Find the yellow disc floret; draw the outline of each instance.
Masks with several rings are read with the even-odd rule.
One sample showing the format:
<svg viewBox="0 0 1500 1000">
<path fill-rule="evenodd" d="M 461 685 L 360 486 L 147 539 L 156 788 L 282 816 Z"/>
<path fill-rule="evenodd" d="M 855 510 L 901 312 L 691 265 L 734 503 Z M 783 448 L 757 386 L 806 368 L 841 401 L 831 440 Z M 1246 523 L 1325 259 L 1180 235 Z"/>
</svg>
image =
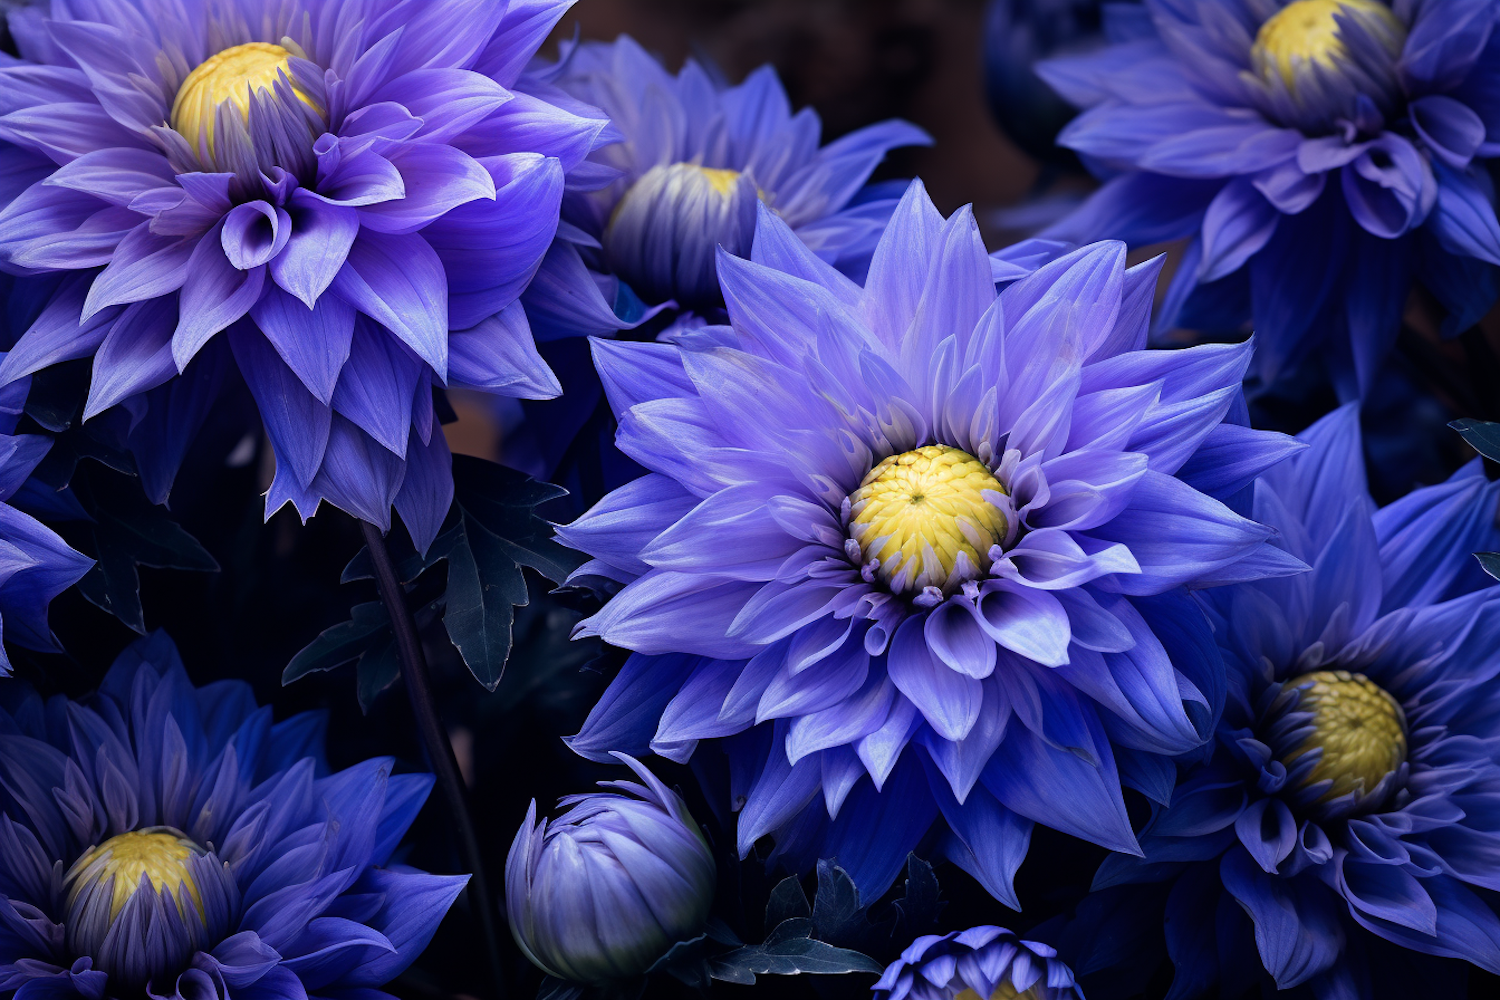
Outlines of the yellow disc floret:
<svg viewBox="0 0 1500 1000">
<path fill-rule="evenodd" d="M 1286 682 L 1284 689 L 1300 691 L 1300 710 L 1313 714 L 1313 730 L 1303 743 L 1281 758 L 1289 769 L 1298 758 L 1315 749 L 1322 749 L 1322 756 L 1303 781 L 1304 788 L 1328 779 L 1333 784 L 1319 799 L 1326 802 L 1352 792 L 1371 793 L 1386 775 L 1398 769 L 1407 759 L 1406 719 L 1401 707 L 1390 694 L 1363 675 L 1342 670 L 1324 671 L 1303 674 Z"/>
<path fill-rule="evenodd" d="M 219 107 L 227 102 L 238 111 L 242 121 L 248 122 L 252 93 L 273 91 L 279 76 L 285 73 L 297 98 L 310 107 L 314 106 L 308 95 L 295 85 L 290 68 L 291 51 L 281 45 L 262 42 L 251 42 L 224 49 L 198 65 L 187 77 L 178 90 L 170 115 L 170 125 L 197 149 L 201 138 L 211 155 L 214 147 L 215 120 Z"/>
<path fill-rule="evenodd" d="M 1389 48 L 1394 45 L 1393 55 L 1405 41 L 1406 29 L 1387 5 L 1379 0 L 1295 0 L 1264 22 L 1258 31 L 1252 51 L 1253 62 L 1264 79 L 1278 73 L 1289 89 L 1295 90 L 1298 70 L 1305 65 L 1317 64 L 1335 70 L 1347 55 L 1339 21 L 1341 15 L 1358 17 L 1366 28 Z"/>
<path fill-rule="evenodd" d="M 990 548 L 1004 541 L 1008 529 L 1005 514 L 984 493 L 1004 494 L 1005 490 L 988 467 L 968 453 L 952 447 L 932 445 L 885 458 L 868 473 L 852 498 L 850 531 L 866 564 L 878 559 L 877 575 L 898 593 L 931 586 L 949 594 L 991 566 Z"/>
<path fill-rule="evenodd" d="M 956 994 L 954 1000 L 1038 1000 L 1039 994 L 1035 986 L 1019 993 L 1007 978 L 995 988 L 988 998 L 982 998 L 973 988 L 966 988 Z"/>
<path fill-rule="evenodd" d="M 66 876 L 69 906 L 87 886 L 114 879 L 108 919 L 114 920 L 140 886 L 142 876 L 146 877 L 154 891 L 171 893 L 180 912 L 186 917 L 189 898 L 201 918 L 203 909 L 202 900 L 188 865 L 192 856 L 204 853 L 195 843 L 170 827 L 153 827 L 118 835 L 93 848 L 75 863 Z"/>
</svg>

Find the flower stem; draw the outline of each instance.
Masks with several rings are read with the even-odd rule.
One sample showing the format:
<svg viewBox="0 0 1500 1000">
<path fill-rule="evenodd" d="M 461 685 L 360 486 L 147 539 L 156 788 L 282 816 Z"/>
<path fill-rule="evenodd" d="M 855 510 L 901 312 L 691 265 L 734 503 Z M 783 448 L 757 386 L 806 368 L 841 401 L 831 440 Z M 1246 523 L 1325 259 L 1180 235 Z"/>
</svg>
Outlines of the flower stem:
<svg viewBox="0 0 1500 1000">
<path fill-rule="evenodd" d="M 418 729 L 438 786 L 442 788 L 471 877 L 467 887 L 471 909 L 478 915 L 498 1000 L 504 1000 L 505 988 L 493 903 L 487 884 L 478 843 L 467 802 L 467 793 L 453 749 L 438 713 L 428 669 L 415 624 L 384 539 L 378 527 L 361 520 L 364 539 L 371 554 L 379 594 L 390 619 L 400 658 L 402 675 Z"/>
</svg>

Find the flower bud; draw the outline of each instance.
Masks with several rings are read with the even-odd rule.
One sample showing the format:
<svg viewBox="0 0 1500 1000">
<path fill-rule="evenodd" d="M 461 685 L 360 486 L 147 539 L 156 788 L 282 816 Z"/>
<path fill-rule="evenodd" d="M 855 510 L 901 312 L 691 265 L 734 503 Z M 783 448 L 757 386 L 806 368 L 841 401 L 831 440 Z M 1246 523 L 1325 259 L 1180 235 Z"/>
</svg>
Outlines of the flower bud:
<svg viewBox="0 0 1500 1000">
<path fill-rule="evenodd" d="M 555 977 L 586 984 L 598 984 L 641 975 L 676 943 L 699 934 L 707 919 L 715 886 L 715 864 L 710 850 L 681 799 L 634 759 L 618 753 L 614 754 L 645 782 L 613 781 L 599 784 L 619 791 L 569 796 L 559 801 L 567 809 L 554 820 L 537 820 L 534 800 L 511 848 L 506 863 L 506 902 L 512 934 L 530 961 Z"/>
<path fill-rule="evenodd" d="M 706 168 L 692 163 L 653 166 L 631 186 L 614 210 L 602 241 L 612 269 L 649 303 L 673 299 L 686 308 L 714 304 L 720 300 L 715 254 L 719 246 L 736 255 L 748 255 L 756 227 L 758 189 L 748 176 L 732 170 Z"/>
</svg>

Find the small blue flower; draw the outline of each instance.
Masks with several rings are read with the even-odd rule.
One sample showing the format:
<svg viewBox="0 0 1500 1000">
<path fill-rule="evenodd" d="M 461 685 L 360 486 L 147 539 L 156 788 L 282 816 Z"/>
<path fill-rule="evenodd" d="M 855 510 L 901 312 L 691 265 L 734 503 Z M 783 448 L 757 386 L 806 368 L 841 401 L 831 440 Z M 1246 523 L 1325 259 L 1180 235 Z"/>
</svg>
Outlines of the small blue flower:
<svg viewBox="0 0 1500 1000">
<path fill-rule="evenodd" d="M 442 877 L 389 863 L 393 852 L 433 784 L 427 775 L 392 775 L 390 759 L 374 759 L 330 775 L 322 751 L 323 719 L 308 713 L 276 723 L 241 681 L 192 687 L 169 638 L 158 632 L 131 645 L 112 666 L 97 694 L 76 703 L 60 696 L 47 702 L 13 683 L 0 693 L 0 992 L 81 1000 L 145 995 L 176 1000 L 360 996 L 380 1000 L 378 988 L 401 973 L 424 947 L 468 877 Z"/>
<path fill-rule="evenodd" d="M 1278 543 L 1314 568 L 1300 577 L 1236 585 L 1202 595 L 1230 669 L 1229 692 L 1212 762 L 1188 770 L 1139 836 L 1142 858 L 1110 857 L 1094 885 L 1173 880 L 1165 927 L 1181 994 L 1207 989 L 1221 976 L 1236 977 L 1238 956 L 1256 954 L 1281 989 L 1308 982 L 1322 995 L 1356 996 L 1367 975 L 1358 956 L 1391 945 L 1466 961 L 1500 973 L 1500 896 L 1493 851 L 1500 840 L 1500 642 L 1500 586 L 1483 574 L 1470 552 L 1500 542 L 1494 523 L 1500 484 L 1486 482 L 1477 460 L 1442 485 L 1423 488 L 1378 511 L 1366 494 L 1356 411 L 1351 403 L 1300 435 L 1310 448 L 1267 473 L 1256 487 L 1254 515 L 1279 530 Z"/>
<path fill-rule="evenodd" d="M 1500 229 L 1488 166 L 1500 152 L 1500 2 L 1482 0 L 1147 0 L 1143 7 L 1111 6 L 1106 18 L 1118 43 L 1098 53 L 1040 64 L 1041 76 L 1084 111 L 1058 139 L 1084 156 L 1107 183 L 1084 206 L 1049 232 L 1060 238 L 1119 238 L 1135 244 L 1190 239 L 1162 320 L 1170 324 L 1182 304 L 1231 326 L 1252 321 L 1259 340 L 1258 371 L 1268 381 L 1309 358 L 1324 366 L 1346 399 L 1366 393 L 1395 337 L 1414 281 L 1431 291 L 1446 308 L 1445 332 L 1458 333 L 1485 315 L 1500 288 Z"/>
<path fill-rule="evenodd" d="M 421 549 L 433 538 L 452 500 L 450 457 L 434 419 L 433 390 L 452 384 L 503 395 L 550 396 L 559 386 L 538 355 L 519 299 L 556 233 L 566 170 L 581 163 L 606 125 L 530 95 L 521 72 L 569 1 L 504 4 L 477 0 L 128 0 L 101 6 L 56 1 L 16 10 L 9 20 L 23 59 L 0 66 L 0 262 L 11 273 L 57 275 L 56 292 L 0 367 L 6 383 L 66 359 L 95 358 L 85 419 L 121 403 L 170 409 L 159 436 L 135 447 L 152 499 L 164 500 L 179 459 L 231 359 L 256 399 L 278 462 L 266 512 L 291 501 L 305 518 L 324 500 L 384 528 L 395 505 Z"/>
<path fill-rule="evenodd" d="M 863 288 L 820 259 L 764 205 L 750 261 L 720 251 L 718 269 L 730 325 L 699 327 L 673 345 L 594 341 L 595 359 L 620 426 L 619 449 L 651 471 L 558 531 L 561 540 L 595 557 L 577 575 L 616 593 L 580 630 L 635 652 L 570 745 L 590 757 L 647 750 L 685 761 L 702 740 L 721 740 L 736 762 L 740 854 L 769 834 L 796 870 L 835 856 L 867 898 L 878 898 L 940 814 L 951 834 L 944 849 L 1000 899 L 1017 905 L 1010 883 L 1036 821 L 1116 849 L 1135 851 L 1121 786 L 1156 788 L 1170 761 L 1210 739 L 1222 694 L 1222 669 L 1204 618 L 1182 589 L 1302 571 L 1303 565 L 1265 542 L 1272 532 L 1223 504 L 1296 443 L 1233 423 L 1250 345 L 1143 350 L 1159 259 L 1127 269 L 1122 243 L 1081 247 L 996 292 L 996 272 L 968 209 L 944 220 L 914 181 L 878 244 Z"/>
<path fill-rule="evenodd" d="M 715 862 L 707 844 L 683 801 L 634 758 L 616 754 L 644 783 L 605 780 L 599 786 L 619 791 L 568 796 L 558 803 L 568 808 L 554 820 L 537 820 L 534 799 L 508 854 L 506 869 L 506 908 L 515 940 L 530 960 L 551 975 L 588 985 L 623 980 L 643 974 L 676 943 L 697 936 L 707 920 L 715 889 Z"/>
<path fill-rule="evenodd" d="M 918 937 L 886 971 L 874 987 L 877 1000 L 1078 1000 L 1084 1000 L 1071 969 L 1056 957 L 1056 951 L 1043 943 L 1021 939 L 1005 928 L 979 925 L 962 932 Z"/>
<path fill-rule="evenodd" d="M 762 67 L 737 86 L 728 86 L 690 59 L 675 77 L 627 35 L 612 43 L 588 42 L 565 48 L 551 81 L 558 88 L 607 114 L 621 142 L 601 148 L 589 159 L 597 177 L 594 191 L 585 190 L 582 170 L 564 202 L 564 219 L 575 228 L 561 234 L 526 305 L 538 328 L 605 334 L 634 323 L 618 318 L 616 277 L 652 306 L 672 299 L 682 308 L 701 309 L 722 304 L 714 271 L 717 246 L 742 256 L 748 253 L 755 229 L 757 200 L 773 209 L 822 260 L 860 275 L 899 195 L 865 187 L 871 173 L 891 148 L 931 142 L 922 130 L 898 120 L 863 128 L 820 147 L 821 121 L 811 108 L 794 113 L 773 68 Z M 582 268 L 581 260 L 600 275 L 602 290 L 589 315 L 584 303 L 555 293 L 551 276 Z"/>
</svg>

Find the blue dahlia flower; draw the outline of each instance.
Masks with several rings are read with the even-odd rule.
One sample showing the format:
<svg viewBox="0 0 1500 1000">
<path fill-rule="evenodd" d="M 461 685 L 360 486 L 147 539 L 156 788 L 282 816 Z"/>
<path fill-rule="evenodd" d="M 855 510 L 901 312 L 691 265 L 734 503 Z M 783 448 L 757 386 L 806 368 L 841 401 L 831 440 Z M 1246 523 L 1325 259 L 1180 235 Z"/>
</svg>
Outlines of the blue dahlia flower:
<svg viewBox="0 0 1500 1000">
<path fill-rule="evenodd" d="M 681 799 L 638 762 L 624 754 L 615 755 L 644 782 L 602 781 L 599 786 L 616 791 L 567 796 L 558 803 L 567 809 L 553 820 L 537 820 L 534 799 L 508 854 L 506 868 L 506 907 L 514 939 L 532 962 L 553 976 L 592 985 L 641 976 L 676 943 L 700 934 L 709 914 L 715 890 L 715 862 L 705 839 Z"/>
<path fill-rule="evenodd" d="M 1412 284 L 1418 281 L 1446 307 L 1445 331 L 1454 334 L 1477 322 L 1496 298 L 1500 243 L 1492 179 L 1485 168 L 1500 152 L 1500 5 L 1491 0 L 1148 0 L 1142 8 L 1116 7 L 1107 14 L 1117 44 L 1093 54 L 1040 64 L 1041 76 L 1084 111 L 1058 139 L 1085 156 L 1107 182 L 1075 215 L 1050 231 L 1061 238 L 1120 238 L 1137 245 L 1189 238 L 1163 321 L 1170 322 L 1182 302 L 1216 326 L 1254 320 L 1260 374 L 1268 381 L 1309 357 L 1326 366 L 1341 394 L 1350 399 L 1366 392 L 1397 334 Z"/>
<path fill-rule="evenodd" d="M 700 740 L 724 738 L 740 775 L 738 845 L 742 855 L 769 833 L 794 868 L 836 856 L 867 898 L 878 897 L 940 813 L 951 833 L 946 853 L 1013 906 L 1012 878 L 1036 821 L 1119 850 L 1136 851 L 1120 788 L 1170 786 L 1171 756 L 1191 751 L 1211 737 L 1224 682 L 1207 624 L 1183 589 L 1300 571 L 1301 563 L 1266 543 L 1272 532 L 1221 503 L 1296 446 L 1291 439 L 1234 424 L 1249 345 L 1143 350 L 1159 259 L 1127 269 L 1123 243 L 1095 244 L 1065 255 L 996 293 L 993 268 L 968 209 L 944 220 L 913 181 L 878 244 L 863 288 L 817 257 L 778 216 L 763 207 L 750 261 L 721 252 L 717 265 L 730 325 L 701 328 L 675 345 L 594 341 L 595 359 L 619 421 L 618 447 L 651 472 L 607 497 L 558 536 L 594 557 L 576 576 L 617 592 L 579 631 L 635 651 L 571 744 L 587 756 L 650 750 L 684 761 Z"/>
<path fill-rule="evenodd" d="M 891 148 L 931 142 L 923 131 L 905 122 L 891 121 L 864 128 L 820 147 L 821 121 L 811 108 L 793 114 L 785 91 L 771 66 L 762 67 L 737 86 L 728 86 L 690 59 L 675 77 L 627 35 L 611 43 L 587 42 L 565 48 L 549 82 L 608 115 L 621 141 L 597 150 L 589 165 L 605 184 L 592 191 L 570 191 L 564 203 L 563 217 L 574 229 L 564 232 L 549 258 L 545 274 L 526 301 L 537 324 L 606 334 L 641 319 L 640 300 L 655 305 L 671 300 L 682 308 L 701 309 L 722 304 L 715 273 L 716 247 L 741 255 L 748 252 L 755 231 L 758 203 L 771 207 L 821 259 L 852 273 L 861 273 L 895 203 L 895 196 L 865 186 L 871 173 Z M 584 273 L 584 263 L 600 276 L 595 295 L 560 275 Z"/>
<path fill-rule="evenodd" d="M 403 971 L 424 947 L 468 877 L 442 877 L 388 863 L 392 853 L 431 789 L 429 775 L 392 775 L 390 759 L 374 759 L 330 775 L 322 752 L 323 718 L 310 712 L 273 724 L 270 709 L 257 707 L 247 684 L 229 680 L 194 689 L 169 638 L 158 632 L 135 643 L 114 663 L 97 694 L 80 702 L 42 698 L 12 684 L 0 696 L 0 960 L 0 992 L 78 1000 L 138 996 L 195 1000 L 214 998 L 386 997 L 377 989 Z"/>
<path fill-rule="evenodd" d="M 960 932 L 918 937 L 886 971 L 874 987 L 877 1000 L 991 1000 L 1084 1000 L 1068 965 L 1057 959 L 1055 950 L 1045 944 L 1021 939 L 1007 929 L 993 926 L 979 926 Z"/>
<path fill-rule="evenodd" d="M 208 352 L 229 350 L 257 402 L 278 461 L 267 512 L 289 501 L 306 517 L 324 500 L 385 527 L 393 503 L 423 549 L 446 514 L 452 488 L 446 444 L 434 427 L 433 388 L 454 385 L 523 397 L 556 394 L 556 381 L 537 355 L 519 298 L 555 235 L 566 170 L 583 161 L 606 122 L 573 114 L 527 93 L 519 75 L 569 0 L 135 0 L 84 6 L 56 1 L 11 13 L 11 26 L 24 60 L 0 68 L 0 266 L 12 272 L 61 274 L 56 294 L 0 367 L 0 380 L 13 380 L 58 361 L 93 356 L 94 370 L 85 418 L 167 383 Z"/>
<path fill-rule="evenodd" d="M 1173 996 L 1195 995 L 1236 974 L 1255 954 L 1282 989 L 1307 982 L 1323 996 L 1358 996 L 1367 977 L 1354 957 L 1391 944 L 1500 971 L 1500 882 L 1494 858 L 1500 839 L 1500 662 L 1495 631 L 1500 621 L 1500 590 L 1469 554 L 1500 542 L 1494 521 L 1500 484 L 1486 482 L 1477 460 L 1440 486 L 1422 488 L 1378 511 L 1366 494 L 1356 411 L 1351 403 L 1300 435 L 1310 448 L 1268 473 L 1256 486 L 1254 515 L 1279 530 L 1278 544 L 1314 568 L 1292 579 L 1248 583 L 1203 594 L 1229 669 L 1228 695 L 1212 761 L 1189 771 L 1140 835 L 1143 858 L 1111 857 L 1100 871 L 1095 886 L 1173 879 L 1165 932 L 1178 977 Z"/>
</svg>

